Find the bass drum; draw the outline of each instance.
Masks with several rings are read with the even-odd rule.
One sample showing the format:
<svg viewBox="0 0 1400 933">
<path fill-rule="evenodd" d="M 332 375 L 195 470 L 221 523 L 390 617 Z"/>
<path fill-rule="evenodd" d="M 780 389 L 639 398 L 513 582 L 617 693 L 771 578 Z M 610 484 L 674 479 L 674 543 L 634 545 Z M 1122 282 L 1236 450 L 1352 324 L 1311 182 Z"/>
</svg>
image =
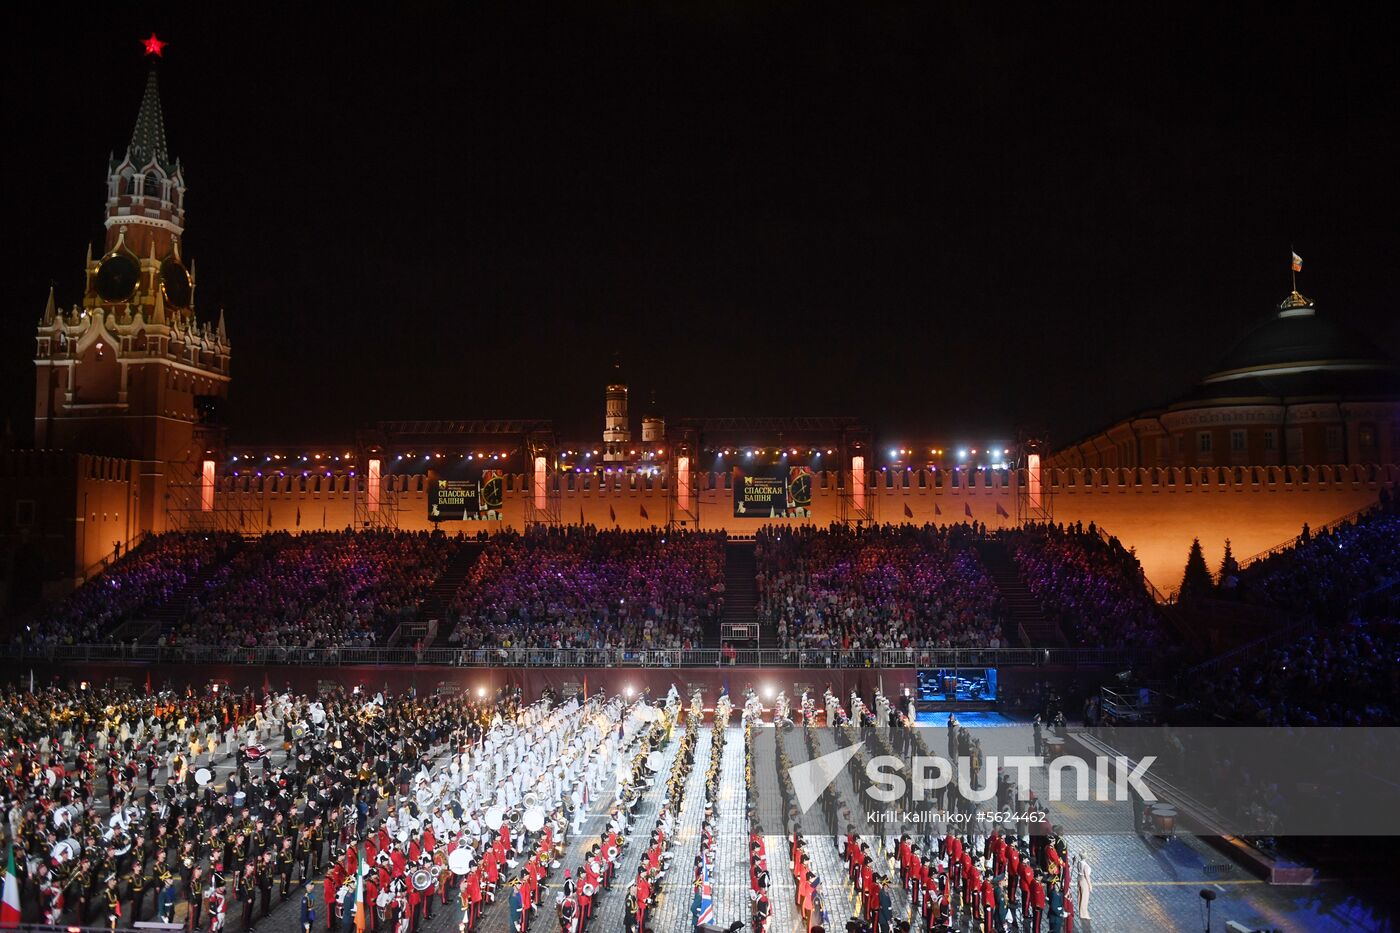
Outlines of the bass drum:
<svg viewBox="0 0 1400 933">
<path fill-rule="evenodd" d="M 60 865 L 77 858 L 81 852 L 81 845 L 75 838 L 67 838 L 57 843 L 52 847 L 50 856 L 53 861 Z"/>
</svg>

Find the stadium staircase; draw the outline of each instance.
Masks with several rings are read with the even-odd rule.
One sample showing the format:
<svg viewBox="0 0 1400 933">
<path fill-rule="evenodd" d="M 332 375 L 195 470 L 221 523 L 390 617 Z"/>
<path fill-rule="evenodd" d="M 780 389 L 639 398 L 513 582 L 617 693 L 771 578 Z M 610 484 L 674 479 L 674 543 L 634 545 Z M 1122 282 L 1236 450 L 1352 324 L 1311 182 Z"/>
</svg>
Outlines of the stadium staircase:
<svg viewBox="0 0 1400 933">
<path fill-rule="evenodd" d="M 718 649 L 721 645 L 721 632 L 723 624 L 742 624 L 753 625 L 757 623 L 756 610 L 757 601 L 756 582 L 757 567 L 754 541 L 728 541 L 725 546 L 725 581 L 724 608 L 718 623 L 709 625 L 704 634 L 703 647 Z"/>
<path fill-rule="evenodd" d="M 1022 645 L 1022 632 L 1028 647 L 1057 648 L 1067 645 L 1065 637 L 1055 622 L 1045 617 L 1039 602 L 1026 586 L 1004 543 L 996 540 L 985 540 L 978 543 L 978 553 L 989 575 L 1000 591 L 1007 610 L 1006 631 L 1007 644 Z"/>
<path fill-rule="evenodd" d="M 432 647 L 445 647 L 456 623 L 448 621 L 448 610 L 456 593 L 471 571 L 484 549 L 484 544 L 479 541 L 466 541 L 459 547 L 420 605 L 416 622 L 425 627 L 431 624 L 432 620 L 438 620 L 437 635 Z"/>
<path fill-rule="evenodd" d="M 162 630 L 171 628 L 187 615 L 194 598 L 203 591 L 216 572 L 217 566 L 212 562 L 209 566 L 202 567 L 198 573 L 177 590 L 154 610 L 147 614 L 149 618 L 159 622 Z"/>
<path fill-rule="evenodd" d="M 148 634 L 139 639 L 144 642 L 148 636 L 153 641 L 160 634 L 170 631 L 189 614 L 193 600 L 205 591 L 218 570 L 225 562 L 228 555 L 224 554 L 217 559 L 206 562 L 195 575 L 156 607 L 137 616 L 141 621 L 155 624 Z"/>
</svg>

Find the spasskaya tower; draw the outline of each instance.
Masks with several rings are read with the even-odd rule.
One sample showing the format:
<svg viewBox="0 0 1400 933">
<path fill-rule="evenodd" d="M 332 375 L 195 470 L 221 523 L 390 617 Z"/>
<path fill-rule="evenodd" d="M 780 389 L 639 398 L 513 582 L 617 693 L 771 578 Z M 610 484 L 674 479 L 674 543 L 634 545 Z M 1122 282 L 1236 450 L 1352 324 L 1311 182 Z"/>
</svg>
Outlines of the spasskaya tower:
<svg viewBox="0 0 1400 933">
<path fill-rule="evenodd" d="M 195 266 L 184 250 L 187 189 L 183 166 L 168 150 L 155 62 L 165 45 L 153 36 L 144 43 L 152 60 L 130 141 L 123 155 L 109 159 L 105 190 L 105 238 L 96 258 L 89 243 L 81 302 L 66 310 L 58 306 L 52 288 L 36 332 L 36 447 L 129 459 L 140 474 L 135 511 L 140 529 L 165 530 L 173 491 L 223 446 L 221 411 L 230 383 L 230 347 L 221 310 L 215 322 L 197 316 Z"/>
</svg>

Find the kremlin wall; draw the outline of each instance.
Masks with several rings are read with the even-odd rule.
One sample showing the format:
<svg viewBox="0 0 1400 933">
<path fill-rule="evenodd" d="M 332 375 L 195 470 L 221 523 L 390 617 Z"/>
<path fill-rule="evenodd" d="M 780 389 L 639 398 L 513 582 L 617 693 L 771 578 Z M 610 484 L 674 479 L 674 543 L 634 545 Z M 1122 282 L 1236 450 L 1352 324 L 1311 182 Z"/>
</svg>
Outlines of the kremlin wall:
<svg viewBox="0 0 1400 933">
<path fill-rule="evenodd" d="M 1054 521 L 1094 523 L 1135 550 L 1150 581 L 1164 593 L 1177 587 L 1192 539 L 1199 536 L 1211 566 L 1218 565 L 1227 538 L 1239 560 L 1296 538 L 1304 522 L 1315 528 L 1376 503 L 1381 488 L 1400 482 L 1400 467 L 1209 468 L 1176 470 L 1046 469 Z M 877 472 L 868 491 L 870 519 L 877 522 L 950 524 L 974 520 L 993 528 L 1017 524 L 1019 486 L 1016 471 L 974 472 L 964 486 L 942 485 L 930 472 Z M 222 482 L 214 495 L 220 523 L 233 531 L 240 519 L 250 531 L 343 529 L 355 525 L 357 493 L 351 490 L 352 478 L 265 477 Z M 617 473 L 564 484 L 557 497 L 562 523 L 638 529 L 666 525 L 669 488 L 659 480 Z M 834 473 L 818 474 L 810 519 L 758 519 L 733 517 L 731 475 L 707 473 L 697 478 L 698 522 L 689 519 L 686 526 L 744 536 L 766 525 L 827 524 L 840 520 L 843 492 Z M 426 476 L 387 477 L 384 505 L 397 505 L 397 528 L 429 531 Z M 503 520 L 442 523 L 448 533 L 522 529 L 533 497 L 525 475 L 514 475 L 507 487 Z"/>
<path fill-rule="evenodd" d="M 1326 466 L 1162 469 L 1044 469 L 1043 488 L 1053 521 L 1093 523 L 1135 549 L 1150 582 L 1165 594 L 1177 587 L 1191 542 L 1199 536 L 1211 566 L 1217 566 L 1228 538 L 1239 560 L 1294 539 L 1305 522 L 1315 529 L 1376 502 L 1381 489 L 1400 482 L 1400 466 Z M 845 482 L 832 472 L 816 474 L 810 519 L 735 518 L 732 505 L 732 473 L 705 473 L 694 478 L 690 510 L 680 510 L 667 481 L 633 473 L 553 475 L 547 480 L 558 492 L 539 497 L 524 474 L 508 474 L 500 521 L 440 522 L 445 533 L 488 533 L 540 520 L 539 499 L 545 497 L 561 523 L 638 529 L 672 524 L 745 536 L 768 524 L 827 524 L 841 520 L 844 507 L 847 520 L 949 524 L 973 520 L 993 528 L 1014 525 L 1025 509 L 1024 470 L 960 473 L 958 485 L 945 481 L 953 474 L 922 471 L 874 472 L 860 520 L 850 518 L 859 497 L 845 495 Z M 72 575 L 57 573 L 61 590 L 101 566 L 119 541 L 128 549 L 148 530 L 132 519 L 138 508 L 136 464 L 123 459 L 16 450 L 0 460 L 4 481 L 0 505 L 6 515 L 33 508 L 30 541 L 46 552 L 47 577 L 71 555 Z M 188 494 L 191 508 L 174 508 L 164 515 L 164 529 L 217 529 L 247 533 L 316 531 L 366 527 L 430 530 L 427 475 L 391 475 L 381 478 L 378 514 L 371 513 L 364 473 L 358 476 L 247 476 L 218 478 L 208 499 L 199 484 L 169 487 L 172 503 Z M 49 503 L 48 507 L 18 505 L 20 500 Z M 72 511 L 51 504 L 71 500 Z"/>
</svg>

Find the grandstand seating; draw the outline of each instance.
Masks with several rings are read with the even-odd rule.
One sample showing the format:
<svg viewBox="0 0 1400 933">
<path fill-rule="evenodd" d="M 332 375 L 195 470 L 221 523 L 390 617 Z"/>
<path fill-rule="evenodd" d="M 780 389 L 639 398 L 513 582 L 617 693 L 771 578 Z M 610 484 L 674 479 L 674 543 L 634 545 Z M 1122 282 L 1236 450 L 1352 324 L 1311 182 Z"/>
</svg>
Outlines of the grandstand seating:
<svg viewBox="0 0 1400 933">
<path fill-rule="evenodd" d="M 648 648 L 700 646 L 705 625 L 717 618 L 724 605 L 724 536 L 697 532 L 566 530 L 534 530 L 524 535 L 507 532 L 492 537 L 465 580 L 449 612 L 456 624 L 450 642 L 469 647 L 483 646 L 592 648 L 630 646 Z"/>
<path fill-rule="evenodd" d="M 763 529 L 758 536 L 758 621 L 775 629 L 781 645 L 813 649 L 904 648 L 927 644 L 942 646 L 997 646 L 1004 643 L 999 619 L 1000 596 L 972 546 L 972 525 L 918 527 L 904 525 L 854 529 L 843 526 Z"/>
</svg>

